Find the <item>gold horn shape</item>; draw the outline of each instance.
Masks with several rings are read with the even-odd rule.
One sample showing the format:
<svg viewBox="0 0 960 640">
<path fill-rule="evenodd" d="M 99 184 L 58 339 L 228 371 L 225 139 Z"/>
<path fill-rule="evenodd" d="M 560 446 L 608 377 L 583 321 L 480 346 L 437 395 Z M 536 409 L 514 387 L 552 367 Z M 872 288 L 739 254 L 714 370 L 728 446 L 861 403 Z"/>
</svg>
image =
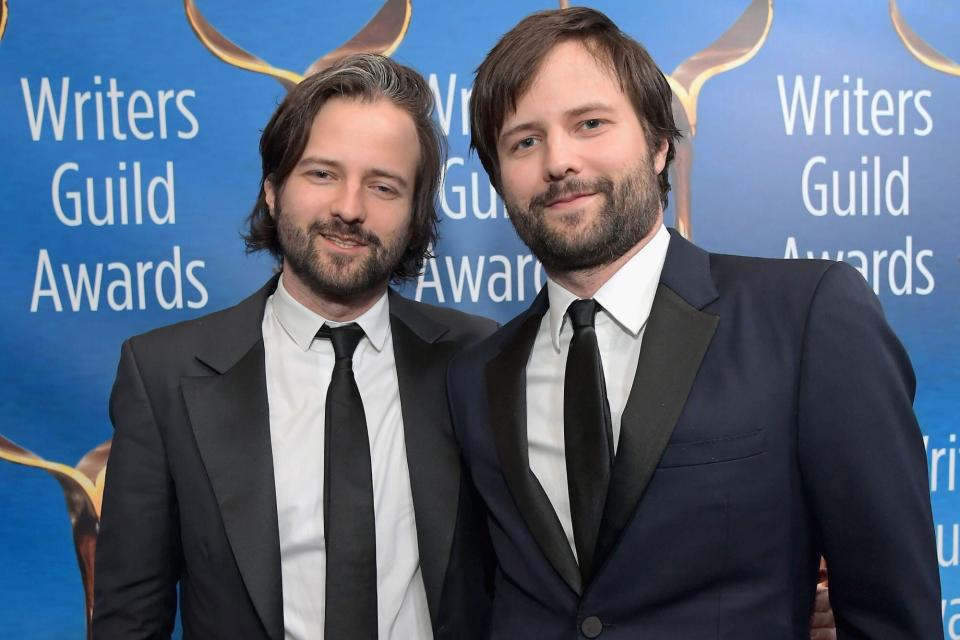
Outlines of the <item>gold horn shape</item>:
<svg viewBox="0 0 960 640">
<path fill-rule="evenodd" d="M 756 55 L 766 41 L 772 24 L 773 14 L 772 0 L 752 0 L 742 14 L 720 37 L 707 47 L 681 63 L 667 78 L 673 92 L 673 109 L 677 126 L 686 134 L 675 146 L 676 156 L 670 172 L 675 186 L 674 193 L 675 225 L 680 234 L 687 238 L 692 238 L 691 182 L 693 158 L 693 138 L 696 133 L 698 96 L 706 81 L 719 74 L 743 65 Z"/>
<path fill-rule="evenodd" d="M 349 54 L 363 52 L 375 53 L 388 56 L 395 51 L 406 35 L 412 15 L 412 0 L 386 0 L 378 12 L 361 29 L 358 33 L 333 51 L 320 57 L 311 64 L 302 75 L 292 71 L 276 67 L 235 44 L 209 23 L 196 6 L 195 0 L 184 0 L 186 16 L 193 30 L 205 47 L 221 60 L 236 67 L 273 77 L 289 90 L 304 78 L 330 66 Z"/>
<path fill-rule="evenodd" d="M 673 90 L 683 107 L 690 126 L 691 135 L 695 135 L 697 104 L 700 91 L 707 80 L 721 73 L 731 70 L 744 64 L 754 57 L 766 41 L 772 24 L 773 14 L 773 0 L 753 0 L 736 21 L 715 41 L 707 47 L 681 63 L 667 78 Z"/>
<path fill-rule="evenodd" d="M 0 0 L 0 41 L 4 36 L 7 24 L 9 10 L 7 0 Z"/>
<path fill-rule="evenodd" d="M 960 65 L 931 46 L 909 27 L 898 7 L 896 0 L 889 0 L 889 12 L 894 29 L 907 50 L 920 62 L 926 66 L 947 74 L 960 77 Z"/>
<path fill-rule="evenodd" d="M 72 527 L 74 544 L 85 595 L 87 634 L 90 638 L 93 606 L 93 588 L 95 552 L 100 516 L 106 468 L 111 446 L 110 439 L 83 456 L 75 468 L 61 463 L 47 461 L 0 435 L 0 459 L 16 464 L 45 470 L 59 482 L 65 498 L 68 514 Z"/>
</svg>

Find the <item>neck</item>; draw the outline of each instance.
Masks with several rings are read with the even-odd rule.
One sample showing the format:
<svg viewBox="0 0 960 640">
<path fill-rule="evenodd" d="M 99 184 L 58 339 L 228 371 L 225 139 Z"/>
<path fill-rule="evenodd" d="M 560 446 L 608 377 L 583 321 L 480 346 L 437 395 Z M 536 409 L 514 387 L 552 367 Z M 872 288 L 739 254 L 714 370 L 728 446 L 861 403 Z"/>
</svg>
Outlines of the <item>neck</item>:
<svg viewBox="0 0 960 640">
<path fill-rule="evenodd" d="M 614 260 L 606 264 L 581 270 L 565 271 L 555 271 L 547 270 L 548 275 L 556 282 L 581 299 L 592 298 L 601 287 L 634 256 L 648 244 L 659 230 L 662 225 L 662 213 L 650 232 L 623 254 Z"/>
<path fill-rule="evenodd" d="M 387 282 L 385 281 L 372 288 L 355 294 L 342 295 L 319 294 L 305 284 L 299 276 L 286 267 L 283 272 L 284 276 L 283 283 L 286 290 L 295 300 L 310 310 L 328 320 L 336 322 L 348 322 L 354 320 L 372 307 L 387 290 Z"/>
</svg>

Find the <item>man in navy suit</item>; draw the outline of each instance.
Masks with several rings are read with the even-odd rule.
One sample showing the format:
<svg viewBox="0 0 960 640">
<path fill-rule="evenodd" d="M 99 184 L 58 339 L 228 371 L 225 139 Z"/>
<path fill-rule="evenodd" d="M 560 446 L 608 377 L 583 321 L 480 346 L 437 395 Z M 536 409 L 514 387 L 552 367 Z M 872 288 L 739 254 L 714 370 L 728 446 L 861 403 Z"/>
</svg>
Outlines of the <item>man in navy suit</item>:
<svg viewBox="0 0 960 640">
<path fill-rule="evenodd" d="M 845 263 L 756 259 L 708 253 L 662 226 L 677 131 L 672 115 L 670 86 L 645 50 L 596 10 L 578 8 L 534 14 L 506 34 L 480 65 L 471 100 L 473 146 L 506 204 L 517 232 L 543 264 L 550 278 L 528 311 L 455 359 L 448 377 L 454 427 L 473 479 L 486 504 L 497 559 L 492 638 L 782 639 L 808 637 L 820 556 L 827 558 L 838 638 L 916 639 L 940 638 L 939 584 L 923 444 L 912 406 L 915 380 L 907 355 L 883 317 L 880 305 L 859 274 Z"/>
</svg>

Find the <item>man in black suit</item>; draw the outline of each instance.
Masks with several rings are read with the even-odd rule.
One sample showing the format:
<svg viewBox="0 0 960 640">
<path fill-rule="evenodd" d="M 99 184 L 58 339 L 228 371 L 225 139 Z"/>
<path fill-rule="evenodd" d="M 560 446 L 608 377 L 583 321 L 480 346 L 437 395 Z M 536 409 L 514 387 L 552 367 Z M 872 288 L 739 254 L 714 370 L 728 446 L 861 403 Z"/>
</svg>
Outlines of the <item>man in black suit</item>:
<svg viewBox="0 0 960 640">
<path fill-rule="evenodd" d="M 883 318 L 878 301 L 857 272 L 842 262 L 767 260 L 710 254 L 662 226 L 676 137 L 669 84 L 645 50 L 596 10 L 576 8 L 531 15 L 503 37 L 480 65 L 471 98 L 472 144 L 505 202 L 517 232 L 547 269 L 548 284 L 526 312 L 453 360 L 448 380 L 454 427 L 473 480 L 484 500 L 497 559 L 492 638 L 807 639 L 820 557 L 826 557 L 838 638 L 916 639 L 941 637 L 938 574 L 923 444 L 912 408 L 914 377 L 907 355 Z"/>
<path fill-rule="evenodd" d="M 261 141 L 263 183 L 246 238 L 248 250 L 270 250 L 283 267 L 262 289 L 230 309 L 135 337 L 124 343 L 110 406 L 115 435 L 107 476 L 96 562 L 93 632 L 96 638 L 168 637 L 175 621 L 177 586 L 185 638 L 303 638 L 354 639 L 483 638 L 488 608 L 486 535 L 479 505 L 462 475 L 447 411 L 445 373 L 453 354 L 494 330 L 491 321 L 410 301 L 388 290 L 388 281 L 416 276 L 436 236 L 435 198 L 442 161 L 442 139 L 430 117 L 434 102 L 428 84 L 415 72 L 384 57 L 360 54 L 308 78 L 290 92 L 264 130 Z"/>
</svg>

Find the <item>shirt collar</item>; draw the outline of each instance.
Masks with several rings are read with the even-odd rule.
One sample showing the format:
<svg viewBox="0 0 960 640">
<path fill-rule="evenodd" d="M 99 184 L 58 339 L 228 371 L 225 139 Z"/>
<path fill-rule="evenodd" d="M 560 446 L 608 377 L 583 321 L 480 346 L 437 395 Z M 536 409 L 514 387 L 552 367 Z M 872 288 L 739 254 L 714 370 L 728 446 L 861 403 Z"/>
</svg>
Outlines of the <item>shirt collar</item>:
<svg viewBox="0 0 960 640">
<path fill-rule="evenodd" d="M 670 236 L 662 223 L 650 241 L 607 280 L 593 297 L 612 319 L 635 337 L 640 333 L 648 318 L 666 255 Z M 547 288 L 551 337 L 555 350 L 560 351 L 560 335 L 569 305 L 578 297 L 548 277 Z"/>
<path fill-rule="evenodd" d="M 297 346 L 304 351 L 308 351 L 317 332 L 323 325 L 338 326 L 350 323 L 330 321 L 310 310 L 299 302 L 285 289 L 281 274 L 273 300 L 273 308 L 280 325 Z M 387 292 L 385 292 L 370 308 L 354 320 L 363 330 L 367 338 L 378 352 L 384 348 L 389 331 L 389 308 Z"/>
</svg>

